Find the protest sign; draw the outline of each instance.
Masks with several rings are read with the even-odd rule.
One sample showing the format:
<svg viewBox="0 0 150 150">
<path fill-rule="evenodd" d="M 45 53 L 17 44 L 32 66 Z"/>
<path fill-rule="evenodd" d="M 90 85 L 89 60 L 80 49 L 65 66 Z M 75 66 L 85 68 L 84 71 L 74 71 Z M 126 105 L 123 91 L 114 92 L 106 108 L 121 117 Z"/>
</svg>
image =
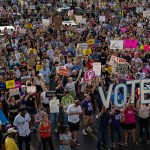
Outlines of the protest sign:
<svg viewBox="0 0 150 150">
<path fill-rule="evenodd" d="M 105 16 L 99 16 L 99 21 L 101 22 L 105 22 Z"/>
<path fill-rule="evenodd" d="M 49 26 L 50 22 L 50 19 L 42 19 L 42 22 L 43 26 Z"/>
<path fill-rule="evenodd" d="M 95 77 L 95 72 L 92 70 L 87 70 L 85 73 L 84 77 L 84 81 L 92 81 Z"/>
<path fill-rule="evenodd" d="M 79 23 L 80 23 L 80 21 L 82 18 L 82 16 L 75 16 L 76 22 Z"/>
<path fill-rule="evenodd" d="M 125 64 L 126 62 L 126 60 L 122 58 L 117 57 L 113 55 L 112 55 L 109 62 L 107 63 L 112 66 L 115 62 L 122 64 Z"/>
<path fill-rule="evenodd" d="M 137 40 L 124 40 L 124 48 L 137 48 Z"/>
<path fill-rule="evenodd" d="M 68 69 L 60 68 L 58 72 L 59 75 L 65 76 L 69 76 L 70 74 L 70 70 Z"/>
<path fill-rule="evenodd" d="M 19 29 L 19 33 L 22 34 L 26 34 L 27 30 L 28 29 Z"/>
<path fill-rule="evenodd" d="M 28 23 L 25 25 L 27 29 L 31 29 L 32 28 L 32 24 Z"/>
<path fill-rule="evenodd" d="M 50 100 L 50 113 L 59 113 L 59 100 L 57 99 L 53 99 L 55 100 Z"/>
<path fill-rule="evenodd" d="M 150 17 L 150 11 L 143 11 L 143 17 Z"/>
<path fill-rule="evenodd" d="M 21 86 L 21 81 L 15 81 L 15 88 L 20 88 Z"/>
<path fill-rule="evenodd" d="M 136 91 L 135 93 L 136 85 L 139 84 L 140 84 L 139 88 L 140 94 L 140 103 L 143 104 L 150 104 L 150 99 L 146 99 L 145 95 L 149 93 L 150 93 L 150 89 L 148 88 L 145 89 L 145 85 L 149 85 L 147 84 L 150 83 L 150 79 L 145 79 L 141 80 L 130 80 L 126 82 L 126 86 L 125 84 L 119 84 L 115 86 L 114 91 L 114 102 L 117 107 L 123 107 L 127 102 L 127 95 L 128 91 L 130 91 L 130 90 L 126 89 L 130 86 L 127 85 L 131 85 L 130 88 L 131 88 L 131 94 L 130 92 L 131 97 L 131 104 L 134 104 L 135 102 L 135 95 Z M 104 94 L 103 88 L 101 87 L 98 88 L 99 93 L 104 106 L 107 108 L 109 108 L 111 98 L 110 98 L 112 93 L 114 84 L 110 84 L 108 90 L 107 94 L 108 95 Z M 118 103 L 118 90 L 121 89 L 122 89 L 123 93 L 123 101 L 120 103 L 122 104 Z"/>
<path fill-rule="evenodd" d="M 87 43 L 78 43 L 77 45 L 77 49 L 78 48 L 82 50 L 85 49 L 89 48 L 88 47 Z"/>
<path fill-rule="evenodd" d="M 80 24 L 86 24 L 86 19 L 81 18 L 83 19 L 80 20 Z"/>
<path fill-rule="evenodd" d="M 26 75 L 28 76 L 21 76 L 21 83 L 23 84 L 27 83 L 25 82 L 29 80 L 31 81 L 33 79 L 29 76 L 31 75 Z"/>
<path fill-rule="evenodd" d="M 15 81 L 13 80 L 8 80 L 10 81 L 6 81 L 6 89 L 16 88 L 15 87 Z"/>
<path fill-rule="evenodd" d="M 92 53 L 92 52 L 91 48 L 87 48 L 89 49 L 84 49 L 82 52 L 84 56 L 91 55 Z"/>
<path fill-rule="evenodd" d="M 123 33 L 127 31 L 127 28 L 125 27 L 121 27 L 120 30 L 121 33 Z"/>
<path fill-rule="evenodd" d="M 136 7 L 136 12 L 139 13 L 143 12 L 143 7 Z"/>
<path fill-rule="evenodd" d="M 95 63 L 94 61 L 93 66 L 93 71 L 94 71 L 96 76 L 100 76 L 101 74 L 101 63 L 97 62 L 99 63 Z"/>
<path fill-rule="evenodd" d="M 145 52 L 150 50 L 150 46 L 148 45 L 144 45 L 144 50 Z"/>
<path fill-rule="evenodd" d="M 110 43 L 110 49 L 123 49 L 123 40 L 111 40 Z"/>
<path fill-rule="evenodd" d="M 87 40 L 87 42 L 88 45 L 92 45 L 96 42 L 95 41 L 94 39 L 91 39 Z"/>
<path fill-rule="evenodd" d="M 27 86 L 27 93 L 36 93 L 36 86 Z"/>
<path fill-rule="evenodd" d="M 42 69 L 42 65 L 36 65 L 36 71 L 40 71 Z"/>
<path fill-rule="evenodd" d="M 115 74 L 126 74 L 128 69 L 128 64 L 127 63 L 121 64 L 116 62 L 113 64 L 112 73 Z"/>
<path fill-rule="evenodd" d="M 13 88 L 15 89 L 10 89 L 9 92 L 10 97 L 11 96 L 20 95 L 19 88 Z"/>
</svg>

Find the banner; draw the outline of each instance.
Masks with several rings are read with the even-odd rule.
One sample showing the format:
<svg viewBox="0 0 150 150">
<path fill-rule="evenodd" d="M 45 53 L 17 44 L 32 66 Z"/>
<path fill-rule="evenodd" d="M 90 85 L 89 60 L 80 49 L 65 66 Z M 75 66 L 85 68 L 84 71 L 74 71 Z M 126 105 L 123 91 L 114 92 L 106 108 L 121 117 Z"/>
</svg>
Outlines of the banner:
<svg viewBox="0 0 150 150">
<path fill-rule="evenodd" d="M 84 81 L 92 81 L 95 77 L 95 72 L 92 70 L 87 70 L 84 75 L 84 79 L 83 77 Z"/>
<path fill-rule="evenodd" d="M 6 89 L 16 88 L 15 87 L 15 81 L 13 80 L 8 80 L 10 81 L 6 81 Z"/>
<path fill-rule="evenodd" d="M 99 21 L 101 22 L 105 22 L 105 16 L 99 16 Z"/>
<path fill-rule="evenodd" d="M 50 100 L 50 113 L 59 113 L 59 100 L 57 99 L 53 99 L 55 100 Z"/>
<path fill-rule="evenodd" d="M 143 17 L 150 17 L 150 11 L 143 11 Z"/>
<path fill-rule="evenodd" d="M 110 40 L 110 49 L 123 49 L 123 40 Z"/>
<path fill-rule="evenodd" d="M 137 48 L 137 40 L 124 40 L 124 48 Z"/>
<path fill-rule="evenodd" d="M 93 45 L 95 42 L 95 40 L 93 39 L 89 39 L 91 40 L 87 40 L 87 44 L 89 45 Z"/>
<path fill-rule="evenodd" d="M 94 71 L 96 76 L 100 76 L 101 74 L 101 63 L 95 63 L 94 61 L 93 66 L 93 71 Z"/>
</svg>

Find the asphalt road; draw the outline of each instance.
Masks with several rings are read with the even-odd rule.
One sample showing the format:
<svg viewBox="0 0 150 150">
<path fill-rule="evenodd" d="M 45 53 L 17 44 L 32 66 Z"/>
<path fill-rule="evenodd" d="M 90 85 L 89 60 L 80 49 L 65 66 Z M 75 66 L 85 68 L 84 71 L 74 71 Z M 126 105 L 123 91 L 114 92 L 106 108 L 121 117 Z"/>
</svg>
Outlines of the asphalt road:
<svg viewBox="0 0 150 150">
<path fill-rule="evenodd" d="M 76 149 L 73 150 L 96 150 L 97 139 L 98 129 L 98 119 L 94 119 L 93 130 L 95 130 L 91 133 L 87 133 L 89 134 L 87 136 L 83 136 L 81 133 L 81 131 L 79 131 L 78 140 L 79 141 L 81 145 L 74 148 Z M 121 148 L 117 147 L 116 150 L 148 150 L 150 149 L 150 145 L 147 145 L 146 143 L 146 139 L 141 143 L 137 145 L 133 145 L 132 142 L 130 135 L 129 137 L 129 142 L 128 147 L 124 148 Z M 32 133 L 32 140 L 31 144 L 32 146 L 32 150 L 38 150 L 42 150 L 42 148 L 40 149 L 38 149 L 38 145 L 37 147 L 38 142 L 37 137 L 37 133 Z M 53 131 L 52 130 L 53 145 L 54 143 L 55 150 L 59 150 L 59 135 Z M 111 145 L 110 136 L 109 130 L 108 129 L 108 133 L 107 138 L 108 136 L 107 144 L 110 149 L 111 149 Z M 48 148 L 48 144 L 47 146 L 47 150 L 49 150 Z M 138 133 L 136 137 L 138 138 Z"/>
</svg>

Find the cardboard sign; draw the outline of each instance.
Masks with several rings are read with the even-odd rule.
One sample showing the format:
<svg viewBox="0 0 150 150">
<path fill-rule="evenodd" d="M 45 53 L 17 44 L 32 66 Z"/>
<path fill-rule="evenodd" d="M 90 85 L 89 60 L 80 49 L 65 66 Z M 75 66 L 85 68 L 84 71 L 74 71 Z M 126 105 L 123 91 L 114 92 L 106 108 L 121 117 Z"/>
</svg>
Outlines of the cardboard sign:
<svg viewBox="0 0 150 150">
<path fill-rule="evenodd" d="M 124 48 L 137 48 L 137 40 L 124 40 Z"/>
<path fill-rule="evenodd" d="M 84 77 L 84 81 L 92 81 L 95 77 L 95 72 L 92 70 L 87 70 L 85 73 Z"/>
<path fill-rule="evenodd" d="M 55 100 L 50 100 L 50 113 L 59 113 L 59 99 L 53 99 Z"/>
<path fill-rule="evenodd" d="M 62 26 L 62 17 L 60 16 L 55 16 L 54 19 L 54 24 L 57 28 L 58 27 Z"/>
<path fill-rule="evenodd" d="M 22 34 L 26 34 L 27 30 L 28 29 L 19 29 L 19 33 Z"/>
<path fill-rule="evenodd" d="M 117 57 L 113 55 L 112 55 L 109 62 L 107 63 L 112 66 L 115 62 L 119 63 L 120 64 L 125 64 L 126 62 L 126 60 L 122 58 Z"/>
<path fill-rule="evenodd" d="M 105 22 L 105 16 L 99 16 L 99 21 L 101 22 Z"/>
<path fill-rule="evenodd" d="M 82 52 L 84 56 L 91 55 L 92 53 L 92 52 L 91 48 L 87 49 L 86 49 L 82 51 Z"/>
<path fill-rule="evenodd" d="M 42 19 L 42 22 L 43 26 L 49 26 L 50 22 L 50 19 Z"/>
<path fill-rule="evenodd" d="M 10 97 L 11 96 L 20 95 L 19 88 L 13 88 L 15 89 L 10 89 L 9 92 Z"/>
<path fill-rule="evenodd" d="M 150 17 L 150 11 L 143 11 L 143 17 Z"/>
<path fill-rule="evenodd" d="M 10 81 L 6 81 L 6 89 L 16 88 L 15 87 L 15 81 L 13 80 L 8 80 Z"/>
<path fill-rule="evenodd" d="M 101 74 L 101 63 L 95 63 L 94 61 L 93 66 L 93 71 L 94 71 L 96 76 L 100 76 Z"/>
<path fill-rule="evenodd" d="M 42 65 L 36 65 L 36 71 L 40 71 L 42 69 Z"/>
<path fill-rule="evenodd" d="M 110 43 L 110 49 L 123 49 L 123 40 L 111 40 Z"/>
<path fill-rule="evenodd" d="M 36 86 L 27 86 L 27 93 L 36 93 Z"/>
<path fill-rule="evenodd" d="M 89 39 L 91 40 L 87 40 L 87 44 L 89 45 L 93 45 L 95 42 L 95 40 L 93 39 Z"/>
</svg>

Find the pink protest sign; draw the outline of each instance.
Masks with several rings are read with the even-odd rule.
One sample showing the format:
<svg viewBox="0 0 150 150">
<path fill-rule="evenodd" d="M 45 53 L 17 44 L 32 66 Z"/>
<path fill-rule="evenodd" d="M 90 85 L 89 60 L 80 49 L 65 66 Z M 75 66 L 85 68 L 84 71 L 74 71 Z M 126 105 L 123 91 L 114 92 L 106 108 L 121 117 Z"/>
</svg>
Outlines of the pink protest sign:
<svg viewBox="0 0 150 150">
<path fill-rule="evenodd" d="M 120 33 L 121 32 L 123 33 L 127 31 L 127 28 L 125 27 L 121 27 L 120 29 Z"/>
<path fill-rule="evenodd" d="M 137 40 L 124 40 L 124 48 L 137 48 Z"/>
<path fill-rule="evenodd" d="M 19 81 L 15 81 L 15 88 L 20 88 L 21 86 L 21 82 Z"/>
<path fill-rule="evenodd" d="M 95 72 L 92 70 L 87 70 L 85 73 L 84 77 L 84 81 L 92 81 L 95 77 Z"/>
<path fill-rule="evenodd" d="M 144 50 L 145 52 L 150 50 L 150 46 L 148 45 L 144 45 Z"/>
</svg>

